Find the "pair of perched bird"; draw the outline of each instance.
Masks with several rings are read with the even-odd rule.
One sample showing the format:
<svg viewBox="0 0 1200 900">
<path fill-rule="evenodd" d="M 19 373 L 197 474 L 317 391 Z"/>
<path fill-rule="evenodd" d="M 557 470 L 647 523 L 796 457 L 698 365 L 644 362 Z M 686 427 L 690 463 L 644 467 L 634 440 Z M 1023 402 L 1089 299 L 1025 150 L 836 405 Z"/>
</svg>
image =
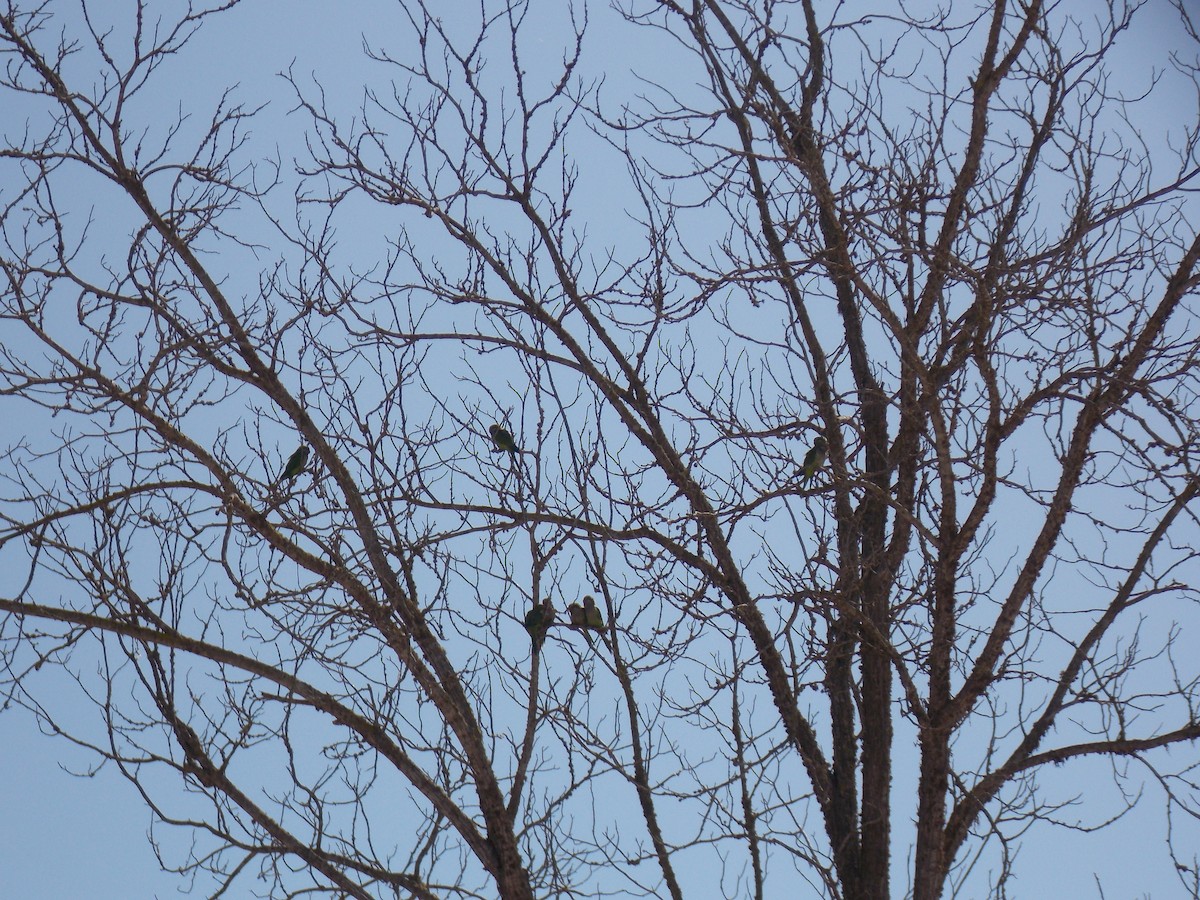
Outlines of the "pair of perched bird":
<svg viewBox="0 0 1200 900">
<path fill-rule="evenodd" d="M 308 462 L 310 451 L 308 445 L 301 445 L 288 459 L 277 483 L 289 481 L 299 475 Z M 521 453 L 511 432 L 498 424 L 492 424 L 488 430 L 494 446 L 492 452 L 508 452 L 512 454 Z"/>
<path fill-rule="evenodd" d="M 275 483 L 278 485 L 292 480 L 298 476 L 306 466 L 310 456 L 310 448 L 303 444 L 288 458 L 282 473 Z M 489 434 L 493 443 L 493 452 L 508 452 L 515 455 L 521 452 L 512 434 L 499 424 L 492 424 L 489 428 Z"/>
<path fill-rule="evenodd" d="M 604 630 L 604 618 L 594 598 L 590 595 L 583 596 L 582 605 L 573 602 L 567 606 L 569 620 L 567 624 L 573 630 L 582 631 L 590 646 L 594 648 L 594 640 L 590 632 Z M 535 652 L 540 650 L 550 627 L 556 623 L 556 611 L 551 600 L 547 598 L 539 604 L 533 605 L 524 617 L 524 625 L 531 638 Z"/>
<path fill-rule="evenodd" d="M 804 457 L 802 464 L 802 476 L 806 485 L 811 482 L 826 460 L 827 454 L 827 439 L 822 435 L 818 435 L 815 439 L 813 445 Z M 492 452 L 508 452 L 515 455 L 521 452 L 517 445 L 512 433 L 499 424 L 492 424 L 488 429 L 493 445 Z"/>
<path fill-rule="evenodd" d="M 593 596 L 584 595 L 582 605 L 574 602 L 567 607 L 569 618 L 569 627 L 575 630 L 582 630 L 589 646 L 594 647 L 594 641 L 590 631 L 602 631 L 604 627 L 604 620 Z"/>
</svg>

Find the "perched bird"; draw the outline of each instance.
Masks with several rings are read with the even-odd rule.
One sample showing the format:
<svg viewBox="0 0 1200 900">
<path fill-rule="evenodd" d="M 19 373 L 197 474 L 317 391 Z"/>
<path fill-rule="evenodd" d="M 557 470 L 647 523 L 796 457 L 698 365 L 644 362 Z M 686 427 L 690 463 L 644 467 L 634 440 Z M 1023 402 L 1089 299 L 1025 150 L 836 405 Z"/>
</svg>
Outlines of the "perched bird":
<svg viewBox="0 0 1200 900">
<path fill-rule="evenodd" d="M 604 627 L 604 613 L 600 613 L 600 607 L 596 605 L 596 600 L 592 594 L 583 597 L 583 615 L 587 620 L 588 628 L 594 628 L 597 632 Z"/>
<path fill-rule="evenodd" d="M 271 513 L 282 501 L 284 493 L 281 489 L 281 486 L 294 480 L 306 467 L 310 454 L 310 449 L 306 444 L 301 444 L 286 461 L 283 471 L 269 486 L 268 491 L 267 502 L 261 513 L 265 515 Z"/>
<path fill-rule="evenodd" d="M 585 615 L 585 623 L 587 628 L 593 629 L 598 631 L 603 629 L 604 625 L 603 615 L 599 609 L 593 596 L 589 595 L 585 595 L 583 599 L 583 607 Z"/>
<path fill-rule="evenodd" d="M 552 601 L 548 597 L 540 604 L 533 604 L 524 617 L 524 625 L 533 644 L 534 653 L 539 652 L 549 629 L 555 623 L 556 613 Z"/>
<path fill-rule="evenodd" d="M 542 606 L 534 604 L 524 616 L 524 626 L 529 634 L 535 651 L 539 650 L 544 636 L 544 612 Z"/>
<path fill-rule="evenodd" d="M 820 435 L 815 438 L 813 445 L 804 457 L 802 465 L 802 475 L 806 486 L 812 479 L 825 461 L 827 453 L 827 442 L 825 437 Z"/>
<path fill-rule="evenodd" d="M 575 630 L 583 632 L 586 639 L 591 647 L 594 647 L 594 640 L 588 630 L 587 614 L 583 606 L 577 603 L 571 603 L 567 608 L 569 619 L 569 627 Z"/>
<path fill-rule="evenodd" d="M 308 461 L 310 453 L 310 448 L 303 443 L 288 459 L 283 471 L 276 484 L 290 481 L 299 475 L 305 467 Z"/>
<path fill-rule="evenodd" d="M 513 436 L 508 430 L 498 424 L 492 424 L 488 429 L 493 445 L 492 452 L 502 452 L 506 451 L 512 454 L 516 454 L 520 452 Z"/>
</svg>

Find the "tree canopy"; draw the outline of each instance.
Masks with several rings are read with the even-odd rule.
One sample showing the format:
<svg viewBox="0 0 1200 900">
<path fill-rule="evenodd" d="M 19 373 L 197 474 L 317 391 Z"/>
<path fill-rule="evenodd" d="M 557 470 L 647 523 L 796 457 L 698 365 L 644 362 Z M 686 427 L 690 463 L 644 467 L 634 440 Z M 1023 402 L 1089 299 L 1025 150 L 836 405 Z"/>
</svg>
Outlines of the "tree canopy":
<svg viewBox="0 0 1200 900">
<path fill-rule="evenodd" d="M 1157 825 L 1146 872 L 1200 897 L 1200 668 L 1197 601 L 1199 149 L 1200 41 L 1185 4 L 993 2 L 962 8 L 794 0 L 620 0 L 611 6 L 554 0 L 485 0 L 467 9 L 418 0 L 364 6 L 360 60 L 300 58 L 277 78 L 268 104 L 207 55 L 252 3 L 10 3 L 0 12 L 0 132 L 0 408 L 14 424 L 0 457 L 0 696 L 105 760 L 135 785 L 161 825 L 162 859 L 209 894 L 378 898 L 797 895 L 866 900 L 1022 894 L 1020 848 L 1145 815 Z M 1171 30 L 1171 55 L 1144 52 L 1152 29 Z M 89 720 L 62 698 L 65 682 L 99 715 Z"/>
</svg>

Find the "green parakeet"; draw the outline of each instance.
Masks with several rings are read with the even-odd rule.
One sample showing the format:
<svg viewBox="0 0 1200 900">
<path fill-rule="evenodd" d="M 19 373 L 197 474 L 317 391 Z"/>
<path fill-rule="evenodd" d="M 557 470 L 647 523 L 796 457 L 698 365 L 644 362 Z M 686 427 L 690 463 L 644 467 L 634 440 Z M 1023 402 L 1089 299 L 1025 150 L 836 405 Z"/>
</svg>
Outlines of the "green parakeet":
<svg viewBox="0 0 1200 900">
<path fill-rule="evenodd" d="M 498 424 L 492 424 L 488 429 L 493 445 L 492 452 L 502 452 L 506 451 L 512 454 L 516 454 L 520 452 L 513 436 L 508 430 Z"/>
<path fill-rule="evenodd" d="M 544 639 L 544 613 L 541 605 L 533 605 L 524 616 L 524 625 L 533 643 L 535 651 L 539 649 L 542 639 Z"/>
<path fill-rule="evenodd" d="M 555 623 L 556 613 L 552 601 L 547 597 L 542 603 L 533 605 L 526 614 L 523 622 L 533 644 L 534 653 L 539 652 L 549 629 Z"/>
<path fill-rule="evenodd" d="M 310 454 L 310 448 L 306 445 L 302 444 L 288 459 L 281 475 L 277 483 L 281 483 L 291 481 L 301 473 L 307 464 Z"/>
<path fill-rule="evenodd" d="M 590 646 L 594 648 L 594 640 L 588 630 L 587 614 L 583 606 L 577 603 L 571 603 L 567 608 L 569 619 L 569 627 L 578 631 L 582 631 Z"/>
<path fill-rule="evenodd" d="M 825 436 L 816 436 L 812 447 L 805 455 L 802 465 L 802 476 L 806 485 L 812 480 L 825 461 L 827 454 L 827 442 Z"/>
<path fill-rule="evenodd" d="M 586 627 L 599 631 L 604 628 L 604 621 L 603 616 L 596 603 L 594 597 L 590 595 L 586 595 L 583 599 L 583 606 Z"/>
</svg>

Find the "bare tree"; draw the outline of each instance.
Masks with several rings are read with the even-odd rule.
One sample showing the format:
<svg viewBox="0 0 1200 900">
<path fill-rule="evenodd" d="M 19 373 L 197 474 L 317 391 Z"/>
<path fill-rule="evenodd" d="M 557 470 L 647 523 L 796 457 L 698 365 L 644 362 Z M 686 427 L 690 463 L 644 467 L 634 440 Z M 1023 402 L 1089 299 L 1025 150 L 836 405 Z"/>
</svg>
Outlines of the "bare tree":
<svg viewBox="0 0 1200 900">
<path fill-rule="evenodd" d="M 1008 895 L 1022 838 L 1098 827 L 1158 800 L 1175 878 L 1198 897 L 1200 666 L 1196 656 L 1198 385 L 1197 111 L 1189 108 L 1151 135 L 1142 116 L 1171 81 L 1200 87 L 1196 61 L 1181 54 L 1133 88 L 1115 84 L 1108 63 L 1144 13 L 1137 4 L 994 3 L 958 12 L 804 1 L 631 0 L 612 10 L 540 0 L 490 0 L 450 21 L 435 3 L 401 0 L 365 40 L 362 104 L 349 109 L 300 63 L 283 77 L 307 143 L 274 163 L 256 141 L 256 115 L 230 89 L 197 129 L 194 114 L 161 119 L 170 68 L 237 0 L 163 19 L 143 0 L 130 20 L 85 1 L 82 14 L 11 1 L 0 15 L 6 141 L 0 152 L 2 409 L 28 427 L 4 452 L 0 599 L 4 697 L 120 769 L 163 823 L 194 835 L 176 866 L 216 896 L 254 878 L 274 897 L 777 896 L 803 880 L 813 895 L 844 899 Z M 1057 788 L 1089 758 L 1105 761 L 1123 802 L 1115 813 Z M 39 690 L 45 665 L 68 673 L 102 718 L 91 728 Z M 623 40 L 662 54 L 623 71 Z M 1200 47 L 1183 4 L 1178 26 Z"/>
</svg>

